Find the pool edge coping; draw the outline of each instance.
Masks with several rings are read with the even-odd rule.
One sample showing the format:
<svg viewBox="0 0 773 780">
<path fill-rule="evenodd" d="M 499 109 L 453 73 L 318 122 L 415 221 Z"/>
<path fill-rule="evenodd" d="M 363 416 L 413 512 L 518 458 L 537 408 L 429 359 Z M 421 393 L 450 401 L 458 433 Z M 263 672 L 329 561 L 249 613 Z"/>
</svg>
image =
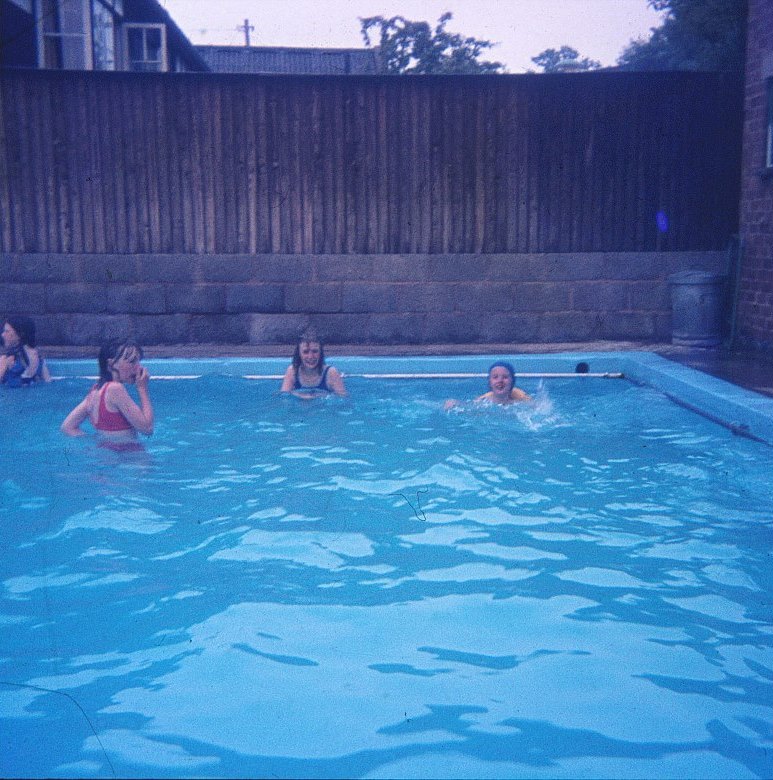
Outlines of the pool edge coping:
<svg viewBox="0 0 773 780">
<path fill-rule="evenodd" d="M 592 372 L 614 373 L 619 371 L 630 381 L 654 388 L 676 402 L 738 434 L 759 440 L 773 447 L 773 399 L 650 351 L 640 350 L 590 351 L 542 353 L 500 353 L 443 355 L 364 355 L 337 355 L 333 357 L 344 374 L 352 375 L 359 364 L 377 364 L 381 371 L 404 369 L 405 363 L 417 365 L 417 374 L 431 372 L 434 360 L 453 365 L 456 370 L 484 372 L 492 361 L 504 359 L 513 363 L 517 373 L 531 373 L 529 364 L 538 361 L 543 370 L 572 373 L 579 362 L 588 362 Z M 261 373 L 255 370 L 247 371 L 246 365 L 286 366 L 287 357 L 150 358 L 146 361 L 151 368 L 179 364 L 195 364 L 200 370 L 197 374 L 205 375 L 214 373 L 209 369 L 213 364 L 230 369 L 227 373 L 243 375 Z M 95 360 L 82 358 L 53 358 L 49 361 L 53 370 L 59 364 L 85 364 L 89 366 L 92 374 Z"/>
<path fill-rule="evenodd" d="M 622 369 L 629 380 L 651 387 L 663 393 L 672 400 L 726 427 L 735 434 L 754 438 L 773 447 L 773 399 L 696 369 L 675 362 L 655 353 L 643 352 L 624 356 Z"/>
</svg>

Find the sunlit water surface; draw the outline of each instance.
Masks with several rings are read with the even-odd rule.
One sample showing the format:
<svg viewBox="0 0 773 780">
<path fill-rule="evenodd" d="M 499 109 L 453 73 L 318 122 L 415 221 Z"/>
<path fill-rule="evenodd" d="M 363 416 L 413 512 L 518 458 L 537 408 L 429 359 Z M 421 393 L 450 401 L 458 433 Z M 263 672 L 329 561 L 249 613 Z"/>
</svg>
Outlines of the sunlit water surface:
<svg viewBox="0 0 773 780">
<path fill-rule="evenodd" d="M 773 447 L 740 438 L 649 390 L 620 380 L 566 379 L 521 383 L 538 398 L 534 407 L 441 409 L 444 397 L 474 398 L 482 380 L 349 380 L 352 398 L 306 402 L 277 396 L 275 383 L 214 376 L 152 383 L 158 428 L 143 452 L 118 454 L 99 447 L 92 435 L 75 441 L 58 434 L 58 424 L 89 384 L 70 378 L 45 388 L 0 392 L 0 522 L 3 536 L 0 588 L 0 776 L 632 777 L 770 777 L 773 773 L 771 726 L 773 682 L 771 555 Z"/>
</svg>

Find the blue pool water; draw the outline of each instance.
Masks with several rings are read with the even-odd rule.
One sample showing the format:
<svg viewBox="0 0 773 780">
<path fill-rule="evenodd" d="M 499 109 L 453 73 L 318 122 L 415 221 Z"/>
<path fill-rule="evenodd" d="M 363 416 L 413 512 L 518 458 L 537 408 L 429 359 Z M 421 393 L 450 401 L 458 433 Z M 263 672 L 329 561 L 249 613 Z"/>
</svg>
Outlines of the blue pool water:
<svg viewBox="0 0 773 780">
<path fill-rule="evenodd" d="M 0 776 L 522 777 L 768 777 L 772 776 L 773 632 L 772 619 L 773 446 L 742 436 L 674 403 L 662 391 L 621 379 L 527 377 L 518 383 L 537 398 L 534 407 L 441 409 L 445 397 L 469 399 L 483 391 L 483 379 L 376 379 L 354 376 L 379 362 L 344 364 L 352 397 L 309 403 L 277 396 L 278 382 L 243 377 L 282 372 L 279 363 L 158 363 L 150 372 L 201 377 L 151 383 L 158 428 L 142 453 L 116 453 L 98 447 L 93 437 L 66 439 L 57 424 L 88 388 L 92 362 L 52 365 L 63 378 L 47 387 L 0 392 L 0 525 L 3 534 L 0 600 Z M 461 364 L 438 361 L 431 368 L 457 370 Z"/>
</svg>

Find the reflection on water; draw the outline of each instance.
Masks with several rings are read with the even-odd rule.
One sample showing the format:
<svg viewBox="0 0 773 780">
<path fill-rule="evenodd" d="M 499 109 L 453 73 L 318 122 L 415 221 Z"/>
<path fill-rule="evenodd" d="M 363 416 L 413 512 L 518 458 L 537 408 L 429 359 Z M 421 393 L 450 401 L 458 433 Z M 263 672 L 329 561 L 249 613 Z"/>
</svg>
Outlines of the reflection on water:
<svg viewBox="0 0 773 780">
<path fill-rule="evenodd" d="M 213 377 L 153 386 L 159 428 L 142 453 L 105 452 L 92 439 L 64 440 L 56 428 L 83 388 L 73 379 L 28 394 L 2 394 L 9 420 L 33 423 L 3 426 L 0 456 L 0 515 L 4 536 L 0 613 L 0 709 L 5 748 L 0 751 L 2 776 L 127 776 L 616 777 L 620 776 L 769 777 L 773 772 L 769 728 L 773 698 L 771 603 L 772 451 L 673 406 L 654 392 L 607 380 L 554 380 L 527 388 L 537 403 L 505 408 L 466 404 L 450 413 L 441 410 L 445 397 L 472 398 L 481 390 L 474 381 L 415 382 L 350 380 L 351 398 L 309 403 L 280 397 L 265 383 Z"/>
</svg>

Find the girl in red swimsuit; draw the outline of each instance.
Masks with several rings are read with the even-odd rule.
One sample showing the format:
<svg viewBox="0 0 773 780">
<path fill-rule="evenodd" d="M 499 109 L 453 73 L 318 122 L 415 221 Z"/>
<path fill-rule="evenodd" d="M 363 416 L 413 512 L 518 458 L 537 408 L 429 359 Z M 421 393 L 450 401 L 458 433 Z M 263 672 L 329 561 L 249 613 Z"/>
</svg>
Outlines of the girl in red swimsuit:
<svg viewBox="0 0 773 780">
<path fill-rule="evenodd" d="M 61 429 L 66 435 L 77 436 L 85 435 L 80 426 L 88 417 L 95 429 L 109 441 L 117 443 L 135 442 L 138 431 L 149 436 L 154 430 L 154 413 L 148 390 L 149 372 L 141 365 L 142 353 L 141 347 L 130 341 L 113 340 L 103 345 L 98 356 L 100 378 L 81 402 L 70 412 L 61 425 Z M 140 401 L 138 406 L 126 390 L 127 383 L 136 385 Z"/>
</svg>

